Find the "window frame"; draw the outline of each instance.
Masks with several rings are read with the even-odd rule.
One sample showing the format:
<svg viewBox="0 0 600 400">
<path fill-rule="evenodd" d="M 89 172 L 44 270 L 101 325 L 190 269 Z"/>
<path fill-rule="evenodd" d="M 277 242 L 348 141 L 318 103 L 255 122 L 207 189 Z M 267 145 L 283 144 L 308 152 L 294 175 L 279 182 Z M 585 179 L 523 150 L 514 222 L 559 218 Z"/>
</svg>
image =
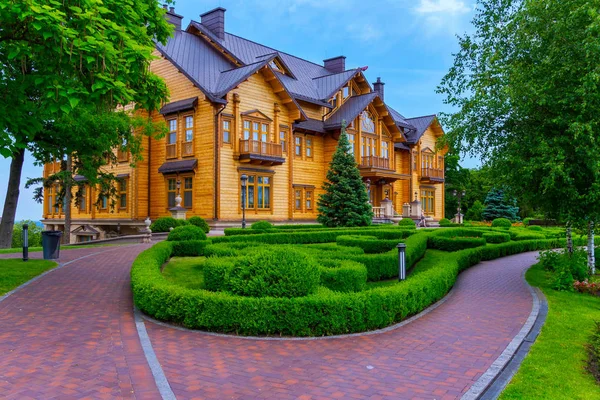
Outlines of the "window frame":
<svg viewBox="0 0 600 400">
<path fill-rule="evenodd" d="M 165 179 L 166 195 L 166 200 L 167 210 L 176 206 L 176 202 L 175 198 L 177 197 L 177 177 L 166 177 Z M 173 203 L 171 206 L 169 196 L 172 192 L 173 194 Z M 173 184 L 173 188 L 171 190 L 170 184 L 172 180 Z"/>
<path fill-rule="evenodd" d="M 421 194 L 421 203 L 422 209 L 425 214 L 435 214 L 435 188 L 420 188 Z"/>
<path fill-rule="evenodd" d="M 240 178 L 242 174 L 246 174 L 248 178 L 245 189 L 246 193 L 246 205 L 245 207 L 246 211 L 259 212 L 272 212 L 274 195 L 273 190 L 274 186 L 273 181 L 273 173 L 261 172 L 247 173 L 249 172 L 241 170 L 240 173 Z M 262 188 L 262 205 L 265 205 L 265 188 L 268 188 L 268 207 L 259 207 L 259 193 Z M 242 194 L 244 190 L 241 185 L 241 179 L 237 179 L 240 183 L 240 189 L 238 201 L 239 201 L 239 210 L 242 211 Z M 253 195 L 251 199 L 249 194 L 251 186 Z M 268 179 L 268 184 L 264 183 L 264 178 Z M 248 205 L 252 199 L 252 206 Z M 263 182 L 259 182 L 262 177 Z"/>
<path fill-rule="evenodd" d="M 221 121 L 221 141 L 222 145 L 226 145 L 231 146 L 233 142 L 233 129 L 232 131 L 233 123 L 233 119 L 229 117 L 223 117 Z M 225 126 L 226 122 L 229 126 L 229 129 L 227 130 L 226 131 Z M 227 141 L 226 139 L 226 133 L 227 131 L 229 137 Z"/>
<path fill-rule="evenodd" d="M 126 210 L 128 207 L 128 183 L 129 183 L 127 178 L 123 178 L 118 181 L 118 186 L 119 206 L 119 210 Z M 125 199 L 125 205 L 123 205 L 123 199 Z"/>
<path fill-rule="evenodd" d="M 251 140 L 260 142 L 265 143 L 271 143 L 271 122 L 267 119 L 248 116 L 242 116 L 242 124 L 243 140 Z M 246 123 L 249 123 L 249 128 L 246 128 Z M 258 126 L 255 130 L 255 125 L 256 123 Z M 248 133 L 248 137 L 246 138 L 246 133 Z M 255 140 L 255 132 L 257 138 Z M 264 129 L 266 125 L 266 131 Z"/>
<path fill-rule="evenodd" d="M 313 159 L 314 155 L 314 143 L 313 138 L 306 137 L 304 138 L 305 146 L 305 150 L 306 158 L 308 158 Z"/>
<path fill-rule="evenodd" d="M 180 195 L 182 199 L 182 207 L 189 209 L 193 209 L 194 197 L 194 175 L 183 175 L 178 178 L 181 180 L 181 191 Z M 191 199 L 191 204 L 187 204 L 186 199 L 186 193 L 190 193 Z M 190 180 L 191 187 L 186 188 L 187 180 Z"/>
<path fill-rule="evenodd" d="M 299 135 L 294 135 L 294 157 L 302 159 L 303 155 L 303 137 Z"/>
<path fill-rule="evenodd" d="M 280 125 L 279 130 L 279 143 L 281 144 L 282 148 L 282 152 L 287 154 L 288 150 L 287 148 L 289 137 L 289 128 L 284 126 Z"/>
</svg>

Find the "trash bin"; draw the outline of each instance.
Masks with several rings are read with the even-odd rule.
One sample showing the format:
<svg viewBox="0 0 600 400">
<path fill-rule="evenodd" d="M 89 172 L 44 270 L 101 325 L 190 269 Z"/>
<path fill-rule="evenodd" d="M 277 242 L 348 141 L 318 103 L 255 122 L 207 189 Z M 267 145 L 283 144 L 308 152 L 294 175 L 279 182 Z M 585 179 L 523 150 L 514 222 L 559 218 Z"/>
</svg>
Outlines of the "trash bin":
<svg viewBox="0 0 600 400">
<path fill-rule="evenodd" d="M 62 235 L 62 231 L 42 231 L 42 240 L 43 254 L 43 258 L 47 260 L 53 260 L 59 258 L 60 247 L 60 243 Z"/>
</svg>

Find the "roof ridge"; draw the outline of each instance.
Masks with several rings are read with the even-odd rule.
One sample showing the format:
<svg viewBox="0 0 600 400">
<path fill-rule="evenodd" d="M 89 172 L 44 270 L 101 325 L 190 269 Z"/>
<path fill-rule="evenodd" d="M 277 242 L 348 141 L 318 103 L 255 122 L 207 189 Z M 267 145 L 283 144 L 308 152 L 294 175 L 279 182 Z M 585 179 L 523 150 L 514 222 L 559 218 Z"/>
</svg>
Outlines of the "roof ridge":
<svg viewBox="0 0 600 400">
<path fill-rule="evenodd" d="M 437 117 L 437 114 L 429 114 L 431 115 L 427 115 L 415 117 L 408 117 L 404 119 L 408 120 L 422 118 L 433 117 Z"/>
<path fill-rule="evenodd" d="M 353 69 L 349 69 L 341 72 L 333 73 L 316 77 L 312 78 L 312 80 L 314 80 L 329 77 L 334 75 L 338 75 L 349 72 L 357 72 L 361 69 L 359 68 L 355 68 Z"/>
</svg>

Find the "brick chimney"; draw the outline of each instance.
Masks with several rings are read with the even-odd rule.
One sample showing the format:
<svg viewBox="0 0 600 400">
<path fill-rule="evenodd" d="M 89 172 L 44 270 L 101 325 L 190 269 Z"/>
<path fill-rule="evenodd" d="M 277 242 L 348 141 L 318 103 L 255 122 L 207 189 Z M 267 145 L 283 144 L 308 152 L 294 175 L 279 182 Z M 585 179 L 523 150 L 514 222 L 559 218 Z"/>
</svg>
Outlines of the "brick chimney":
<svg viewBox="0 0 600 400">
<path fill-rule="evenodd" d="M 163 7 L 166 11 L 165 17 L 169 23 L 170 23 L 174 26 L 175 30 L 181 30 L 181 28 L 183 16 L 176 14 L 175 11 L 174 7 L 167 8 L 167 4 L 164 4 Z"/>
<path fill-rule="evenodd" d="M 378 77 L 376 82 L 374 83 L 373 84 L 375 93 L 376 92 L 377 92 L 381 100 L 384 101 L 384 87 L 385 83 L 381 82 L 381 78 L 379 77 Z"/>
<path fill-rule="evenodd" d="M 333 73 L 337 73 L 344 72 L 345 70 L 345 61 L 346 57 L 344 56 L 340 56 L 336 57 L 324 60 L 324 68 Z"/>
<path fill-rule="evenodd" d="M 219 39 L 223 40 L 225 36 L 225 15 L 226 9 L 219 7 L 200 15 L 201 16 L 201 24 L 205 27 L 211 32 Z"/>
</svg>

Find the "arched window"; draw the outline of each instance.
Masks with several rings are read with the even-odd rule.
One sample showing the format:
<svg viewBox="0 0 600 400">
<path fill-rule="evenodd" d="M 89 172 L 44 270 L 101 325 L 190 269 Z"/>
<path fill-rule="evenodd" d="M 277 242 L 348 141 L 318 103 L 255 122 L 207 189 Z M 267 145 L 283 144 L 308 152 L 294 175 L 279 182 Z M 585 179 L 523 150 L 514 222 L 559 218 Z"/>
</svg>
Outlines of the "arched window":
<svg viewBox="0 0 600 400">
<path fill-rule="evenodd" d="M 371 133 L 375 133 L 375 125 L 371 114 L 367 111 L 363 111 L 362 115 L 361 116 L 361 127 L 363 132 Z"/>
</svg>

